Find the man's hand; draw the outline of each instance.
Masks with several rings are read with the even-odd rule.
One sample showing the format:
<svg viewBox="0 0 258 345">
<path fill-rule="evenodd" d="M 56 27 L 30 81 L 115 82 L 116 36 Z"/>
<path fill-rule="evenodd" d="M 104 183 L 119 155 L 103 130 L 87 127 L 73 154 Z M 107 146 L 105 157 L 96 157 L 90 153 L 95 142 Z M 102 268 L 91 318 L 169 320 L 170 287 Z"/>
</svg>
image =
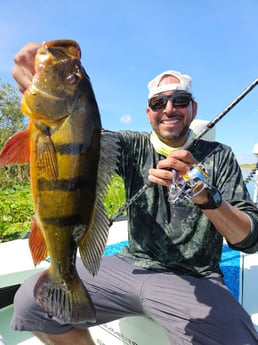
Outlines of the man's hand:
<svg viewBox="0 0 258 345">
<path fill-rule="evenodd" d="M 166 186 L 170 186 L 173 180 L 173 171 L 174 169 L 179 176 L 183 176 L 192 166 L 192 165 L 197 163 L 196 159 L 192 155 L 189 151 L 185 150 L 179 150 L 172 153 L 165 159 L 160 161 L 157 165 L 156 169 L 149 169 L 149 179 L 151 182 L 160 184 Z"/>
<path fill-rule="evenodd" d="M 182 176 L 187 173 L 187 172 L 193 165 L 198 163 L 189 151 L 185 150 L 179 150 L 172 153 L 165 159 L 160 161 L 157 165 L 156 169 L 149 169 L 149 181 L 163 185 L 168 187 L 174 182 L 173 179 L 174 178 L 173 174 L 177 173 L 177 176 Z M 199 194 L 192 198 L 193 201 L 200 204 L 206 203 L 208 200 L 208 195 L 206 189 L 199 193 Z"/>
<path fill-rule="evenodd" d="M 22 93 L 28 88 L 30 84 L 34 74 L 35 74 L 34 63 L 36 53 L 40 45 L 39 44 L 34 42 L 31 42 L 27 44 L 14 56 L 14 60 L 15 64 L 12 71 L 12 75 L 15 80 L 16 80 L 18 88 Z"/>
</svg>

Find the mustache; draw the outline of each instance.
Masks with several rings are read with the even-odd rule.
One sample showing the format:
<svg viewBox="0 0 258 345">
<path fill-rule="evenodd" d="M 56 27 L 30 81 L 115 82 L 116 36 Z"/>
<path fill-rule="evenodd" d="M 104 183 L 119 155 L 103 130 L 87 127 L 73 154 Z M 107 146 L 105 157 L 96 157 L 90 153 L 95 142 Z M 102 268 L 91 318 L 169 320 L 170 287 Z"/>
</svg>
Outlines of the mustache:
<svg viewBox="0 0 258 345">
<path fill-rule="evenodd" d="M 176 112 L 171 113 L 163 112 L 162 115 L 161 119 L 166 118 L 172 119 L 175 118 L 183 119 L 185 117 L 182 113 L 178 112 L 174 113 Z"/>
</svg>

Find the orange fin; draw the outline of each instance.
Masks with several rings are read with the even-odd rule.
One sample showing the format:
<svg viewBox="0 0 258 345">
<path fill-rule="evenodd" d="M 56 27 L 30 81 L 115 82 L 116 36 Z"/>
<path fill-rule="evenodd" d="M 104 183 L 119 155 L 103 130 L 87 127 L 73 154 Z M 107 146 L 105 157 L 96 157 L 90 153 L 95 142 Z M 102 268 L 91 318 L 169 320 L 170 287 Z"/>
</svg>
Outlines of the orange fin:
<svg viewBox="0 0 258 345">
<path fill-rule="evenodd" d="M 40 134 L 37 139 L 36 150 L 36 164 L 38 169 L 42 171 L 45 176 L 46 177 L 50 179 L 56 179 L 58 176 L 58 170 L 57 159 L 54 145 L 49 136 Z"/>
<path fill-rule="evenodd" d="M 50 315 L 68 323 L 87 322 L 95 322 L 96 320 L 95 310 L 90 296 L 75 271 L 73 275 L 69 274 L 69 280 L 67 281 L 63 278 L 59 278 L 57 274 L 57 270 L 53 269 L 51 271 L 47 270 L 41 274 L 34 288 L 34 294 L 36 302 L 47 311 Z"/>
<path fill-rule="evenodd" d="M 48 256 L 48 252 L 45 240 L 42 233 L 41 229 L 37 223 L 37 222 L 34 216 L 33 218 L 31 232 L 29 239 L 29 245 L 34 264 L 36 265 L 38 264 Z"/>
<path fill-rule="evenodd" d="M 9 138 L 0 154 L 0 166 L 11 165 L 24 164 L 29 163 L 30 159 L 30 131 L 27 129 L 25 130 L 17 133 Z"/>
</svg>

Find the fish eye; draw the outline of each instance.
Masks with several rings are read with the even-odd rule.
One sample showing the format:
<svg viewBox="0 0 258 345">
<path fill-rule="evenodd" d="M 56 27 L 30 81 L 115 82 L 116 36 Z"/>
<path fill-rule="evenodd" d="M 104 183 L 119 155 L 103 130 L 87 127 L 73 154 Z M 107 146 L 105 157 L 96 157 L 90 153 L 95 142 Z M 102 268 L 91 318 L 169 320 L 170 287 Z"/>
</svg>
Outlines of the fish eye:
<svg viewBox="0 0 258 345">
<path fill-rule="evenodd" d="M 78 78 L 76 74 L 72 73 L 68 75 L 66 79 L 68 82 L 68 84 L 72 85 L 75 84 Z"/>
</svg>

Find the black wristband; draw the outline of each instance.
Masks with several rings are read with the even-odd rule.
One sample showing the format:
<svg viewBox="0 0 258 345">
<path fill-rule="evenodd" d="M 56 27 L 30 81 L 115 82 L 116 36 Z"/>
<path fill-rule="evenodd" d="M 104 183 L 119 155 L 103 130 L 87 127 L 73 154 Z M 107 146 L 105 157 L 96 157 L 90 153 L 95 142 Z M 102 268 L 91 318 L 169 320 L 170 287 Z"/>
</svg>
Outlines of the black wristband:
<svg viewBox="0 0 258 345">
<path fill-rule="evenodd" d="M 222 202 L 222 198 L 220 192 L 214 187 L 209 187 L 209 186 L 204 189 L 207 191 L 208 195 L 208 202 L 207 202 L 203 204 L 196 204 L 199 208 L 203 210 L 208 209 L 216 209 L 221 206 Z"/>
</svg>

